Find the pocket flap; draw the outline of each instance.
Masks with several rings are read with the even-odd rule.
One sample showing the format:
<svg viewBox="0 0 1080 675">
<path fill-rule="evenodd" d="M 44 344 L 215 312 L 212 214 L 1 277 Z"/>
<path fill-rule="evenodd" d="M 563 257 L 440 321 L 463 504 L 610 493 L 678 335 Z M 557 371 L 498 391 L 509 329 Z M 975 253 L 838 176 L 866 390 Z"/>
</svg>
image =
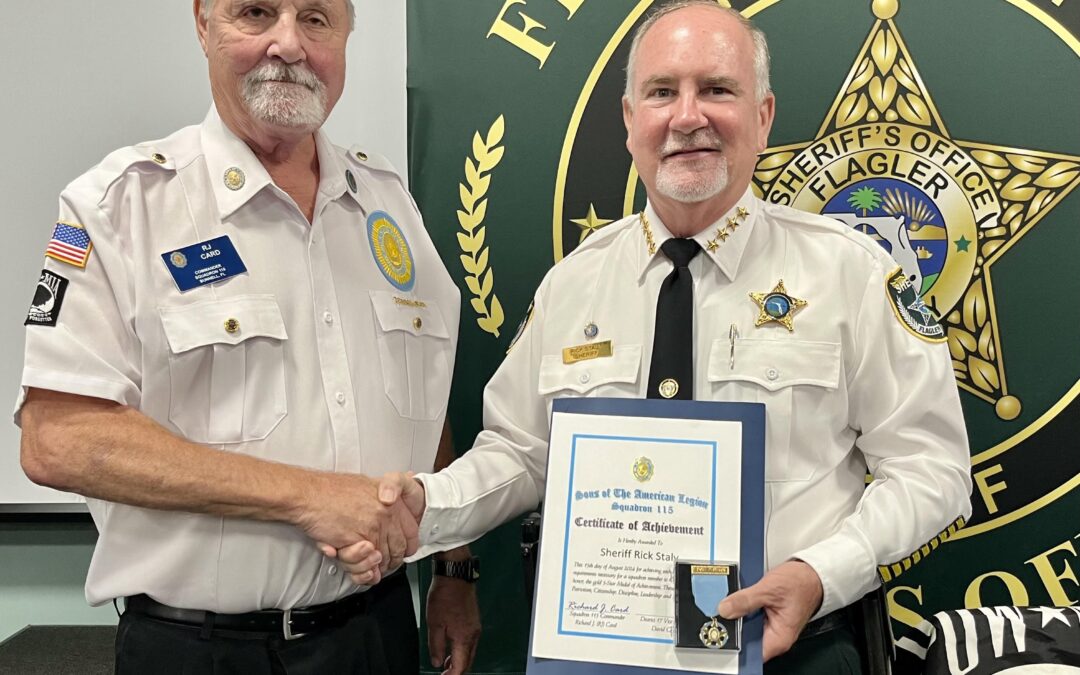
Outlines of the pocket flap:
<svg viewBox="0 0 1080 675">
<path fill-rule="evenodd" d="M 708 371 L 709 382 L 742 381 L 752 382 L 772 391 L 795 385 L 813 385 L 833 389 L 838 387 L 840 370 L 840 344 L 831 342 L 745 338 L 737 338 L 735 342 L 733 366 L 731 355 L 731 343 L 724 339 L 714 340 L 711 349 Z"/>
<path fill-rule="evenodd" d="M 385 291 L 369 291 L 373 307 L 381 330 L 385 332 L 403 331 L 413 335 L 419 335 L 445 339 L 449 339 L 449 333 L 438 307 L 416 298 Z"/>
<path fill-rule="evenodd" d="M 176 355 L 201 346 L 213 344 L 236 344 L 253 337 L 267 337 L 285 341 L 287 335 L 279 306 L 274 295 L 244 295 L 227 298 L 200 302 L 178 307 L 159 307 L 158 310 L 171 351 Z"/>
<path fill-rule="evenodd" d="M 541 396 L 561 390 L 570 390 L 582 394 L 600 385 L 615 383 L 635 383 L 639 378 L 642 345 L 614 346 L 612 356 L 595 358 L 568 364 L 563 363 L 561 354 L 545 355 L 540 365 L 538 391 Z"/>
</svg>

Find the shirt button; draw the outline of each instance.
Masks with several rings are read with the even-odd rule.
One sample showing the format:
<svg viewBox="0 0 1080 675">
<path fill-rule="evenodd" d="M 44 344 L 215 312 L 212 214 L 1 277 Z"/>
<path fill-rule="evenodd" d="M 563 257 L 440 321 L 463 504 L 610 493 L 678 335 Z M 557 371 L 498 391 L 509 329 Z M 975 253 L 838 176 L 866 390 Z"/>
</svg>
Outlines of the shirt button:
<svg viewBox="0 0 1080 675">
<path fill-rule="evenodd" d="M 775 381 L 779 376 L 779 371 L 775 368 L 767 368 L 766 375 L 767 379 L 771 381 Z"/>
<path fill-rule="evenodd" d="M 589 373 L 585 372 L 580 375 L 578 379 L 581 384 L 585 384 L 589 382 L 591 378 L 590 377 Z"/>
<path fill-rule="evenodd" d="M 332 313 L 326 310 L 323 315 L 324 322 L 328 324 L 332 324 L 334 320 Z"/>
<path fill-rule="evenodd" d="M 342 392 L 338 392 L 335 396 L 336 401 L 340 404 L 344 404 L 346 400 L 346 395 Z"/>
<path fill-rule="evenodd" d="M 433 534 L 437 534 L 438 533 L 440 528 L 439 525 L 433 525 L 431 529 L 431 533 Z"/>
<path fill-rule="evenodd" d="M 330 566 L 328 570 L 328 574 L 331 576 L 335 576 L 338 572 L 338 568 L 335 566 Z"/>
</svg>

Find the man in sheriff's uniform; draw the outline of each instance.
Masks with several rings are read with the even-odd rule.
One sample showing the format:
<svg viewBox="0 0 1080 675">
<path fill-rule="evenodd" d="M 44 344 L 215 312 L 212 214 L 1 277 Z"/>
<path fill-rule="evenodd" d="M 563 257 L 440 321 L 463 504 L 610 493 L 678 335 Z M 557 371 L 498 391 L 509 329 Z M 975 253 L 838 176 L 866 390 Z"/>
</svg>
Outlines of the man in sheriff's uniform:
<svg viewBox="0 0 1080 675">
<path fill-rule="evenodd" d="M 85 495 L 100 534 L 85 588 L 92 605 L 119 599 L 126 606 L 117 634 L 117 673 L 406 673 L 418 670 L 419 647 L 411 594 L 404 572 L 390 573 L 415 546 L 416 522 L 400 507 L 382 507 L 366 474 L 432 468 L 438 446 L 443 464 L 450 449 L 444 422 L 457 336 L 460 299 L 399 176 L 385 160 L 359 148 L 336 148 L 319 129 L 344 89 L 346 43 L 355 12 L 349 0 L 195 0 L 197 32 L 208 61 L 214 104 L 203 122 L 161 140 L 118 150 L 67 187 L 27 324 L 25 369 L 15 417 L 23 429 L 22 462 L 31 480 Z M 453 641 L 456 673 L 467 667 L 479 627 L 474 588 L 463 580 L 438 579 L 431 594 L 432 653 L 442 653 L 446 636 Z M 365 537 L 381 543 L 373 589 L 358 585 L 325 553 Z"/>
<path fill-rule="evenodd" d="M 593 235 L 549 272 L 536 293 L 530 319 L 484 394 L 484 430 L 463 459 L 436 475 L 386 477 L 419 518 L 422 549 L 458 545 L 535 506 L 543 495 L 550 408 L 554 397 L 607 396 L 762 402 L 766 405 L 766 573 L 759 583 L 725 598 L 718 611 L 730 619 L 763 607 L 767 617 L 762 651 L 770 674 L 860 672 L 852 629 L 842 610 L 878 585 L 876 566 L 901 559 L 970 511 L 969 450 L 944 333 L 893 260 L 875 241 L 838 222 L 758 200 L 749 188 L 758 153 L 765 148 L 774 113 L 764 36 L 733 11 L 700 0 L 666 6 L 641 25 L 631 49 L 623 108 L 629 148 L 649 198 L 645 210 Z M 609 343 L 611 355 L 565 362 L 563 348 Z M 369 566 L 364 543 L 341 553 L 352 573 L 363 576 Z M 867 467 L 875 479 L 865 486 Z"/>
</svg>

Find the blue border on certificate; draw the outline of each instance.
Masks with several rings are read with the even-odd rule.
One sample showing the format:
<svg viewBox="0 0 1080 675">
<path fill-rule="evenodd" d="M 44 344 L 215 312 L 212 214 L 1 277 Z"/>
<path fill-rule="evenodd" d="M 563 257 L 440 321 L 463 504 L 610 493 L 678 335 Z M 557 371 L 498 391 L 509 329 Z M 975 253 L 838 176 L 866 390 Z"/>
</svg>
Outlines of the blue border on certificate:
<svg viewBox="0 0 1080 675">
<path fill-rule="evenodd" d="M 579 439 L 596 440 L 606 440 L 655 444 L 699 445 L 711 449 L 712 463 L 711 497 L 709 515 L 709 537 L 710 545 L 709 560 L 715 560 L 716 477 L 717 463 L 717 442 L 700 440 L 654 437 L 633 437 L 592 434 L 573 434 L 567 493 L 566 521 L 564 525 L 562 580 L 560 587 L 560 600 L 557 632 L 560 634 L 605 639 L 663 644 L 674 644 L 674 639 L 633 637 L 581 631 L 563 630 L 563 615 L 565 608 L 565 591 L 569 544 L 570 522 L 572 516 L 574 468 L 577 456 Z"/>
<path fill-rule="evenodd" d="M 560 413 L 730 421 L 742 424 L 742 493 L 740 559 L 740 579 L 742 588 L 756 583 L 764 574 L 765 405 L 760 403 L 608 398 L 561 398 L 553 401 L 551 414 Z M 671 674 L 684 671 L 550 659 L 537 659 L 531 655 L 531 637 L 527 665 L 527 675 L 565 674 L 570 675 L 615 675 L 628 672 L 634 675 Z M 743 619 L 743 647 L 739 656 L 739 675 L 762 675 L 761 651 L 764 617 L 760 611 Z M 754 503 L 758 508 L 745 508 Z M 715 470 L 713 483 L 715 491 Z"/>
</svg>

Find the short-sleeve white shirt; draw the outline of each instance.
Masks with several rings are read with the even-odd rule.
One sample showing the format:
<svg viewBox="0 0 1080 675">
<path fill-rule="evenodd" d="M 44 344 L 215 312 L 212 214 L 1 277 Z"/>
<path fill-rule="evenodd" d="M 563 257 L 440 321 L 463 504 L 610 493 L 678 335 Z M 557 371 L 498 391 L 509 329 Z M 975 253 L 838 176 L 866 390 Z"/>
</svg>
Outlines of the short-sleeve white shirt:
<svg viewBox="0 0 1080 675">
<path fill-rule="evenodd" d="M 94 244 L 84 269 L 49 258 L 45 270 L 66 280 L 62 304 L 54 307 L 56 326 L 29 325 L 18 412 L 27 388 L 35 387 L 107 399 L 139 409 L 177 435 L 218 449 L 319 470 L 377 475 L 393 470 L 430 470 L 442 428 L 453 369 L 459 312 L 459 293 L 445 269 L 399 176 L 382 158 L 333 146 L 320 131 L 315 136 L 321 174 L 312 223 L 212 109 L 203 124 L 186 128 L 162 140 L 118 150 L 66 188 L 60 199 L 60 220 L 83 226 Z M 91 499 L 87 501 L 100 534 L 88 575 L 86 596 L 93 605 L 141 592 L 172 606 L 227 612 L 307 606 L 332 601 L 357 589 L 298 529 L 285 524 L 145 509 Z M 181 292 L 161 255 L 226 236 L 248 271 L 223 281 Z"/>
</svg>

